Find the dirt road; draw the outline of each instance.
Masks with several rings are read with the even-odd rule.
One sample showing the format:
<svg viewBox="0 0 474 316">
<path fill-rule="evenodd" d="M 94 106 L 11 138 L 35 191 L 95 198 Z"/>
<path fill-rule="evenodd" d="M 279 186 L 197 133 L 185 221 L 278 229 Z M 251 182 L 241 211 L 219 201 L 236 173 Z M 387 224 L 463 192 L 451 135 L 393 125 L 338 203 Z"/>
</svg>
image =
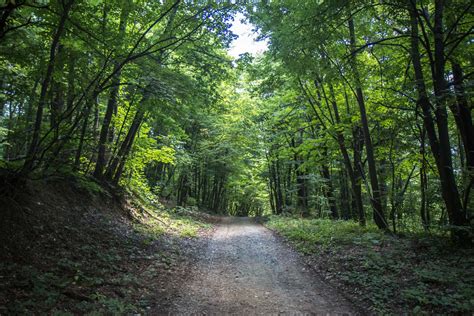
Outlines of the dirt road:
<svg viewBox="0 0 474 316">
<path fill-rule="evenodd" d="M 178 298 L 172 303 L 171 314 L 188 314 L 192 313 L 203 314 L 296 314 L 305 313 L 329 315 L 353 314 L 353 307 L 346 301 L 303 264 L 299 255 L 278 240 L 271 231 L 247 218 L 230 218 L 225 218 L 218 226 L 208 245 L 207 249 L 196 263 L 190 280 L 183 285 Z"/>
</svg>

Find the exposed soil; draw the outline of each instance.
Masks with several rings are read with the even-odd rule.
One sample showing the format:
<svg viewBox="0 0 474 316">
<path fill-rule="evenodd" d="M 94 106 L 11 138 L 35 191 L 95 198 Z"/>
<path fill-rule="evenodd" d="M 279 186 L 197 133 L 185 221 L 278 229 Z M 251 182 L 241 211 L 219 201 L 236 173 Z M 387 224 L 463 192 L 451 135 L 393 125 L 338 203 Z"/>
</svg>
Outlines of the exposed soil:
<svg viewBox="0 0 474 316">
<path fill-rule="evenodd" d="M 225 217 L 217 227 L 207 246 L 198 257 L 192 274 L 178 293 L 178 297 L 171 303 L 170 314 L 177 314 L 276 314 L 280 313 L 289 314 L 309 313 L 314 314 L 356 314 L 353 306 L 305 265 L 299 255 L 278 240 L 272 232 L 248 218 L 235 218 Z"/>
<path fill-rule="evenodd" d="M 129 314 L 154 315 L 166 313 L 175 314 L 274 314 L 278 313 L 291 314 L 308 313 L 315 314 L 356 314 L 354 307 L 310 269 L 298 254 L 282 242 L 269 230 L 249 219 L 224 217 L 214 229 L 200 231 L 197 238 L 185 238 L 166 233 L 154 239 L 134 227 L 141 224 L 129 213 L 129 207 L 109 193 L 91 195 L 75 185 L 73 181 L 63 179 L 34 185 L 28 184 L 16 197 L 0 203 L 1 232 L 0 237 L 0 314 L 52 314 L 59 311 L 80 314 L 95 312 L 102 314 Z M 211 222 L 215 218 L 204 218 Z"/>
<path fill-rule="evenodd" d="M 207 244 L 208 231 L 199 231 L 199 238 L 185 238 L 167 233 L 152 237 L 135 228 L 145 225 L 131 215 L 131 211 L 140 212 L 116 197 L 110 192 L 92 195 L 78 187 L 74 179 L 58 179 L 26 184 L 22 191 L 12 190 L 16 195 L 0 198 L 0 315 L 53 314 L 60 311 L 79 315 L 88 313 L 109 314 L 147 314 L 151 310 L 166 310 L 182 284 L 186 280 L 197 255 Z M 205 214 L 196 214 L 208 221 Z"/>
</svg>

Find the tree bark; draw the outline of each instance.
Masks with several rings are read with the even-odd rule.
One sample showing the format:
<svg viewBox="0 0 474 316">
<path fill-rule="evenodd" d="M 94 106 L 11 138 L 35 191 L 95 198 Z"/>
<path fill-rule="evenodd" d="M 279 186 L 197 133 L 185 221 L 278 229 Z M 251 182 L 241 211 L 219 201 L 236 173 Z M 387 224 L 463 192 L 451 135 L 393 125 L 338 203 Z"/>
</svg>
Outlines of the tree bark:
<svg viewBox="0 0 474 316">
<path fill-rule="evenodd" d="M 78 147 L 76 151 L 74 163 L 74 169 L 78 170 L 80 166 L 80 160 L 82 153 L 84 142 L 85 137 L 87 130 L 89 118 L 92 107 L 92 101 L 96 101 L 94 100 L 88 100 L 86 106 L 84 114 L 83 123 L 81 131 L 79 143 Z"/>
<path fill-rule="evenodd" d="M 425 147 L 425 143 L 426 133 L 424 129 L 420 132 L 420 140 L 421 138 L 420 147 L 420 193 L 421 197 L 420 206 L 420 214 L 423 227 L 425 231 L 428 231 L 430 227 L 430 219 L 428 205 L 426 196 L 427 184 L 427 170 L 425 152 L 426 152 Z"/>
<path fill-rule="evenodd" d="M 74 0 L 69 0 L 64 3 L 60 18 L 55 32 L 53 36 L 50 48 L 49 60 L 47 65 L 45 77 L 42 82 L 40 95 L 39 98 L 35 121 L 34 123 L 32 137 L 23 167 L 21 172 L 25 174 L 29 173 L 34 166 L 39 144 L 44 108 L 46 104 L 46 98 L 52 78 L 56 56 L 61 36 L 62 36 L 68 16 L 74 2 Z"/>
<path fill-rule="evenodd" d="M 420 57 L 418 33 L 418 16 L 416 3 L 411 3 L 409 10 L 411 21 L 411 51 L 412 62 L 414 70 L 418 95 L 418 106 L 420 106 L 423 112 L 423 118 L 432 153 L 435 159 L 441 182 L 441 190 L 443 199 L 445 203 L 450 224 L 454 226 L 466 226 L 470 223 L 467 218 L 465 210 L 463 210 L 459 193 L 454 175 L 451 154 L 451 148 L 449 138 L 446 106 L 445 101 L 446 86 L 444 76 L 444 51 L 442 29 L 442 12 L 443 10 L 442 1 L 436 0 L 435 5 L 435 24 L 434 28 L 435 36 L 435 51 L 434 80 L 435 94 L 437 98 L 436 107 L 434 118 L 431 110 L 432 106 L 428 97 L 423 74 L 423 70 Z M 451 233 L 454 240 L 461 243 L 470 243 L 467 231 L 453 227 Z"/>
<path fill-rule="evenodd" d="M 372 192 L 371 200 L 373 209 L 373 217 L 378 228 L 385 230 L 389 230 L 389 228 L 385 216 L 382 204 L 382 198 L 377 173 L 374 151 L 369 128 L 364 97 L 357 67 L 356 54 L 356 43 L 354 23 L 352 16 L 352 14 L 348 21 L 350 37 L 351 61 L 352 70 L 354 75 L 355 83 L 356 97 L 359 107 L 362 126 L 369 170 L 369 175 Z"/>
<path fill-rule="evenodd" d="M 336 203 L 334 196 L 334 191 L 332 183 L 331 175 L 330 174 L 329 167 L 325 164 L 321 167 L 321 172 L 323 177 L 326 181 L 326 190 L 325 188 L 326 196 L 330 209 L 331 216 L 334 220 L 339 218 L 339 216 Z"/>
<path fill-rule="evenodd" d="M 105 174 L 104 178 L 109 181 L 113 179 L 116 184 L 120 179 L 121 170 L 117 170 L 119 163 L 122 164 L 121 162 L 126 160 L 134 141 L 136 135 L 144 118 L 145 113 L 143 109 L 139 108 L 136 113 L 133 120 L 131 125 L 124 140 L 121 145 L 120 149 L 109 165 Z"/>
<path fill-rule="evenodd" d="M 95 169 L 93 174 L 95 178 L 102 179 L 104 170 L 106 166 L 106 158 L 107 144 L 110 131 L 110 127 L 113 115 L 116 111 L 120 82 L 121 71 L 122 65 L 117 62 L 114 68 L 114 75 L 111 82 L 111 87 L 105 115 L 102 124 L 99 138 L 98 149 L 98 154 Z M 125 1 L 124 1 L 121 13 L 118 36 L 119 40 L 118 48 L 121 48 L 126 29 L 129 12 L 129 4 Z"/>
<path fill-rule="evenodd" d="M 463 209 L 467 209 L 471 188 L 474 181 L 474 128 L 472 120 L 471 110 L 468 99 L 465 93 L 463 83 L 464 78 L 462 69 L 460 63 L 452 62 L 454 89 L 456 96 L 456 103 L 450 103 L 451 107 L 461 139 L 465 157 L 465 168 L 463 171 L 465 182 L 467 182 L 465 185 Z M 461 157 L 463 153 L 460 153 Z"/>
<path fill-rule="evenodd" d="M 64 97 L 64 91 L 63 87 L 62 80 L 56 81 L 53 76 L 51 84 L 51 100 L 50 115 L 51 127 L 54 131 L 56 136 L 59 132 L 60 118 L 62 113 L 64 109 L 65 102 Z M 57 73 L 63 73 L 64 69 L 64 45 L 59 44 L 57 51 L 56 62 L 56 66 L 55 66 Z"/>
</svg>

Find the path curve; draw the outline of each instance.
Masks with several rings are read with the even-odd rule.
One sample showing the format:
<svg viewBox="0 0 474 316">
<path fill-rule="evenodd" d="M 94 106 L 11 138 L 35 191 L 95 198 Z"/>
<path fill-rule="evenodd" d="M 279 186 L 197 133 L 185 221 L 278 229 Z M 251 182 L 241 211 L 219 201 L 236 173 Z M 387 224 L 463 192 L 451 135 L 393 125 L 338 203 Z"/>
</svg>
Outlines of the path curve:
<svg viewBox="0 0 474 316">
<path fill-rule="evenodd" d="M 330 315 L 354 314 L 354 308 L 308 268 L 302 261 L 299 255 L 278 240 L 272 232 L 248 218 L 225 217 L 218 225 L 207 247 L 197 261 L 190 279 L 183 285 L 178 297 L 172 304 L 171 314 L 299 314 L 304 313 Z"/>
</svg>

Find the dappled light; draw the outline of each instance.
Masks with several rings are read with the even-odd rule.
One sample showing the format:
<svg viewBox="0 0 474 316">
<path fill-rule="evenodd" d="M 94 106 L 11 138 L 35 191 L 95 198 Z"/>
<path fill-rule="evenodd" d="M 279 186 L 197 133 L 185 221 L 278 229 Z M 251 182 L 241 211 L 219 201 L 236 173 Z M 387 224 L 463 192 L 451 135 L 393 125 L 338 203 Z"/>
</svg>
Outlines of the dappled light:
<svg viewBox="0 0 474 316">
<path fill-rule="evenodd" d="M 8 0 L 0 2 L 0 315 L 70 315 L 253 314 L 469 315 L 474 313 L 474 141 L 473 105 L 474 85 L 473 0 L 350 1 L 288 0 L 270 1 L 96 0 Z"/>
<path fill-rule="evenodd" d="M 224 218 L 217 227 L 207 250 L 202 257 L 203 264 L 198 267 L 193 277 L 182 291 L 182 296 L 175 304 L 175 309 L 172 313 L 183 314 L 208 312 L 212 314 L 230 313 L 250 313 L 263 314 L 286 313 L 313 313 L 330 314 L 354 313 L 353 307 L 346 301 L 331 289 L 318 280 L 313 278 L 312 273 L 303 263 L 295 253 L 280 244 L 270 231 L 248 218 L 234 218 Z M 313 282 L 305 282 L 311 278 Z"/>
</svg>

